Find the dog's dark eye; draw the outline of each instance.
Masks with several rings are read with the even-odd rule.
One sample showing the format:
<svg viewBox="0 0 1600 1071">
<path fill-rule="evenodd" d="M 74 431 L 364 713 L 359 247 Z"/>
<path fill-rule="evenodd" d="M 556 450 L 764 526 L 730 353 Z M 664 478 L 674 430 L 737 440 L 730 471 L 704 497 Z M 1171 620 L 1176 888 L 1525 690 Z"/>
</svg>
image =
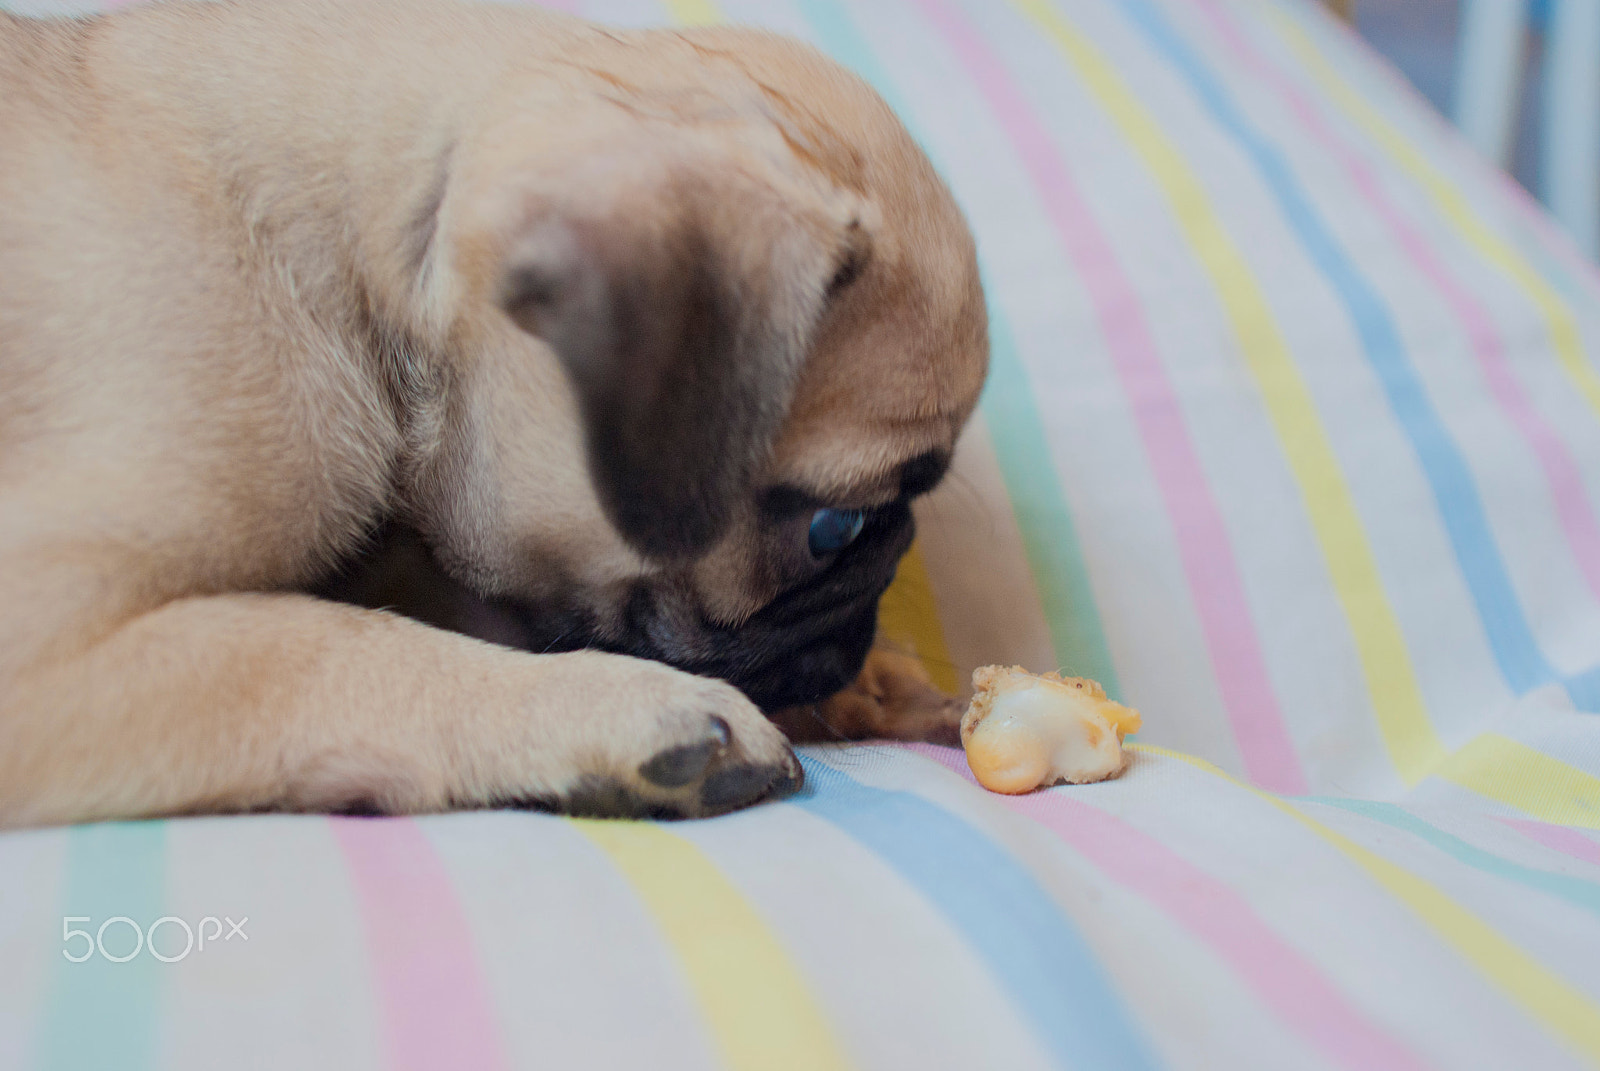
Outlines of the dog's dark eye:
<svg viewBox="0 0 1600 1071">
<path fill-rule="evenodd" d="M 866 516 L 864 510 L 844 510 L 823 508 L 815 511 L 812 516 L 809 528 L 808 543 L 811 556 L 819 559 L 842 550 L 857 538 L 864 527 Z"/>
</svg>

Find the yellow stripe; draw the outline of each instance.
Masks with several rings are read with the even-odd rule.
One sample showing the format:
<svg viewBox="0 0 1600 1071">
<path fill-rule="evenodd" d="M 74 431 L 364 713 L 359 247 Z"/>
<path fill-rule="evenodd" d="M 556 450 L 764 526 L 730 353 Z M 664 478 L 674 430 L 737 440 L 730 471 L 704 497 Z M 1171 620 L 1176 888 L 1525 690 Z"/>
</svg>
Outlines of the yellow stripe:
<svg viewBox="0 0 1600 1071">
<path fill-rule="evenodd" d="M 1535 1019 L 1543 1023 L 1592 1060 L 1600 1061 L 1600 1008 L 1433 885 L 1309 817 L 1283 799 L 1235 780 L 1208 762 L 1188 755 L 1148 745 L 1133 745 L 1135 750 L 1180 760 L 1245 789 L 1296 820 L 1361 867 L 1373 880 L 1417 914 L 1444 942 L 1472 964 Z"/>
<path fill-rule="evenodd" d="M 1454 753 L 1434 774 L 1439 777 L 1516 808 L 1543 821 L 1600 830 L 1600 779 L 1509 738 L 1495 734 L 1482 734 Z"/>
<path fill-rule="evenodd" d="M 749 904 L 695 845 L 651 823 L 573 819 L 571 824 L 605 853 L 633 886 L 675 950 L 728 1068 L 738 1071 L 805 1071 L 848 1067 L 824 1017 L 786 951 Z"/>
<path fill-rule="evenodd" d="M 1466 199 L 1426 158 L 1336 73 L 1333 67 L 1300 27 L 1275 5 L 1267 5 L 1282 34 L 1320 88 L 1345 111 L 1347 115 L 1392 156 L 1398 165 L 1427 191 L 1454 229 L 1489 262 L 1520 288 L 1540 312 L 1561 366 L 1592 409 L 1600 415 L 1600 378 L 1585 359 L 1580 335 L 1570 308 L 1537 271 L 1507 243 L 1495 235 L 1473 211 Z"/>
<path fill-rule="evenodd" d="M 710 25 L 723 21 L 722 15 L 710 0 L 665 0 L 668 9 L 674 21 L 686 25 Z"/>
<path fill-rule="evenodd" d="M 880 603 L 879 634 L 896 646 L 910 650 L 922 663 L 935 685 L 948 694 L 959 694 L 962 686 L 944 638 L 933 589 L 918 545 L 914 543 L 900 563 L 893 582 Z"/>
<path fill-rule="evenodd" d="M 1045 0 L 1013 0 L 1056 44 L 1118 126 L 1158 182 L 1192 248 L 1217 289 L 1301 491 L 1340 602 L 1350 626 L 1384 743 L 1396 771 L 1407 785 L 1417 783 L 1446 753 L 1430 722 L 1399 625 L 1390 606 L 1360 520 L 1312 400 L 1265 299 L 1248 266 L 1211 207 L 1206 192 L 1177 151 L 1107 63 Z"/>
</svg>

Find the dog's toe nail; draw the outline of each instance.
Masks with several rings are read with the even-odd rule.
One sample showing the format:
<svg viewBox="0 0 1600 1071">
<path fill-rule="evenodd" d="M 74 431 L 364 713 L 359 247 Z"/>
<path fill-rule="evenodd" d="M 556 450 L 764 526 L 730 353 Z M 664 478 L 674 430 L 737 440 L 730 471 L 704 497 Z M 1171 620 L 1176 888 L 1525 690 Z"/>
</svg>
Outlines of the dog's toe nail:
<svg viewBox="0 0 1600 1071">
<path fill-rule="evenodd" d="M 805 780 L 804 768 L 795 755 L 790 754 L 785 757 L 784 766 L 779 777 L 770 790 L 769 795 L 773 798 L 783 798 L 798 791 L 803 787 Z"/>
<path fill-rule="evenodd" d="M 777 772 L 772 766 L 734 765 L 716 772 L 708 777 L 702 789 L 701 797 L 702 805 L 710 812 L 726 810 L 752 802 L 760 797 L 773 782 Z"/>
<path fill-rule="evenodd" d="M 709 738 L 696 743 L 672 748 L 659 753 L 640 766 L 639 773 L 646 780 L 663 788 L 679 788 L 694 781 L 703 775 L 714 757 L 727 747 L 729 739 L 726 723 L 716 717 L 720 731 Z"/>
</svg>

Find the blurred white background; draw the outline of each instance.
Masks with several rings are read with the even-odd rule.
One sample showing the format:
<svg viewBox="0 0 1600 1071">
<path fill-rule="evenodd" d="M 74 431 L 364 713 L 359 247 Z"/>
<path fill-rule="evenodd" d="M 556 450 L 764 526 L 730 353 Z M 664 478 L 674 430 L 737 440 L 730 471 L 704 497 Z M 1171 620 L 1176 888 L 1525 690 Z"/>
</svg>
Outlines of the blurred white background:
<svg viewBox="0 0 1600 1071">
<path fill-rule="evenodd" d="M 1600 259 L 1600 0 L 1349 0 L 1341 5 L 1365 38 L 1388 57 L 1441 112 L 1453 119 L 1484 154 L 1496 160 L 1548 206 L 1590 259 Z"/>
</svg>

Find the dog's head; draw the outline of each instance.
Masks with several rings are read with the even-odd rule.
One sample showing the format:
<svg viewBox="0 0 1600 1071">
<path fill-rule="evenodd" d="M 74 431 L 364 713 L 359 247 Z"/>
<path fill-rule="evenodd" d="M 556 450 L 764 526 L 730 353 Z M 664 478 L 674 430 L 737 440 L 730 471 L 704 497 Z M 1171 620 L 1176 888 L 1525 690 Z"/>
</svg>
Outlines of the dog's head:
<svg viewBox="0 0 1600 1071">
<path fill-rule="evenodd" d="M 911 499 L 938 483 L 981 386 L 987 362 L 986 318 L 972 240 L 954 201 L 893 114 L 865 84 L 805 47 L 752 31 L 708 30 L 685 34 L 582 34 L 564 48 L 559 77 L 530 73 L 454 145 L 419 277 L 418 299 L 450 359 L 405 389 L 435 399 L 430 415 L 413 420 L 419 461 L 408 482 L 412 518 L 449 574 L 518 614 L 530 647 L 602 647 L 729 679 L 768 708 L 825 697 L 853 678 L 873 638 L 877 602 L 912 538 Z"/>
</svg>

